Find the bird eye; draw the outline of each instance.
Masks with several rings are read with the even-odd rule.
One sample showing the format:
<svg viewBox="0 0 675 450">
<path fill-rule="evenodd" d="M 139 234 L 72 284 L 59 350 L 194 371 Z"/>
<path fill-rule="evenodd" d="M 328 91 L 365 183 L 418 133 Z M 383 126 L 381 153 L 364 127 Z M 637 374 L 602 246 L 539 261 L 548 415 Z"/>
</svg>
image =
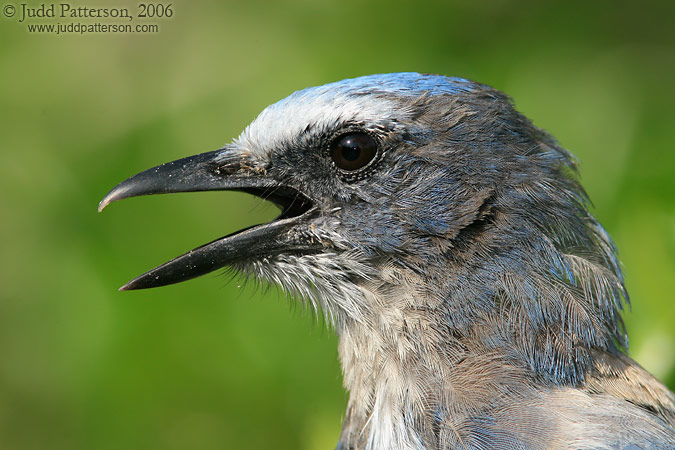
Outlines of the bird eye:
<svg viewBox="0 0 675 450">
<path fill-rule="evenodd" d="M 330 147 L 330 155 L 336 166 L 341 169 L 347 171 L 354 171 L 365 167 L 369 162 L 373 160 L 377 152 L 377 143 L 371 135 L 361 132 L 355 132 L 342 135 L 336 138 L 332 143 Z"/>
</svg>

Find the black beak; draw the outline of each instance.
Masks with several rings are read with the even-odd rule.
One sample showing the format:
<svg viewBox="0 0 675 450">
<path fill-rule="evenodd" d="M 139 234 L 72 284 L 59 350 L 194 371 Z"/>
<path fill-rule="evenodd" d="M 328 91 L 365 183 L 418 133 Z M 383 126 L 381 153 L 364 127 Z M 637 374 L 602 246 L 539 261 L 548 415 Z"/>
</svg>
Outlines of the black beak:
<svg viewBox="0 0 675 450">
<path fill-rule="evenodd" d="M 194 249 L 135 278 L 120 288 L 120 290 L 132 290 L 163 286 L 191 279 L 206 274 L 230 264 L 247 259 L 271 256 L 281 253 L 310 251 L 320 248 L 319 244 L 308 238 L 309 219 L 316 213 L 316 209 L 309 198 L 293 188 L 281 185 L 266 174 L 264 169 L 252 169 L 250 164 L 245 164 L 239 153 L 227 150 L 218 150 L 181 159 L 152 168 L 131 177 L 116 186 L 99 203 L 99 212 L 112 202 L 127 198 L 152 194 L 217 190 L 236 190 L 251 193 L 276 203 L 282 210 L 281 215 L 272 222 L 251 227 L 229 235 Z"/>
</svg>

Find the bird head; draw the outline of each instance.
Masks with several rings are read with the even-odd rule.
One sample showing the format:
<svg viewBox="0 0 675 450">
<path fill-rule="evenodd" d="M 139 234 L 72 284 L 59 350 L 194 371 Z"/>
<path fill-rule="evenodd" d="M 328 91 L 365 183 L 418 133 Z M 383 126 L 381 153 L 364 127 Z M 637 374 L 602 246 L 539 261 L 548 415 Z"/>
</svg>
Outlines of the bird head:
<svg viewBox="0 0 675 450">
<path fill-rule="evenodd" d="M 399 324 L 395 334 L 422 322 L 437 335 L 467 336 L 487 349 L 501 349 L 539 374 L 557 381 L 576 382 L 585 375 L 593 348 L 615 350 L 628 344 L 619 311 L 627 298 L 614 247 L 606 232 L 587 211 L 585 194 L 576 177 L 574 160 L 555 140 L 515 110 L 509 98 L 493 88 L 463 79 L 416 73 L 398 73 L 360 77 L 299 91 L 265 109 L 236 140 L 221 149 L 167 163 L 138 174 L 117 185 L 100 203 L 99 210 L 115 200 L 142 195 L 203 190 L 237 190 L 253 194 L 277 204 L 282 212 L 273 222 L 254 226 L 206 244 L 143 274 L 123 286 L 122 290 L 150 288 L 184 281 L 227 266 L 267 282 L 272 282 L 323 310 L 340 331 L 356 325 L 374 330 Z"/>
</svg>

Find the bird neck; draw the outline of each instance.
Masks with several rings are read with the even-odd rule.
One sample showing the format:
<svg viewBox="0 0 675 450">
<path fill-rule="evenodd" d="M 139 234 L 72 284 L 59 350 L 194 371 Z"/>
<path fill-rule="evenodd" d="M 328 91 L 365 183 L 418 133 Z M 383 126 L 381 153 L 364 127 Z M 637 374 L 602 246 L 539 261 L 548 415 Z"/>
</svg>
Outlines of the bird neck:
<svg viewBox="0 0 675 450">
<path fill-rule="evenodd" d="M 492 407 L 506 388 L 519 393 L 527 389 L 531 381 L 526 368 L 511 361 L 508 355 L 483 347 L 471 338 L 454 334 L 426 312 L 409 310 L 404 314 L 393 308 L 383 308 L 377 319 L 362 323 L 352 322 L 339 328 L 339 349 L 345 387 L 350 392 L 346 416 L 338 449 L 381 449 L 385 448 L 412 449 L 426 448 L 423 443 L 433 442 L 439 425 L 451 417 L 459 423 L 472 415 Z"/>
<path fill-rule="evenodd" d="M 428 347 L 434 347 L 425 339 L 415 339 L 415 333 L 403 332 L 406 327 L 411 331 L 422 329 L 423 323 L 412 324 L 410 320 L 385 316 L 380 318 L 379 323 L 367 325 L 352 323 L 339 330 L 339 351 L 343 372 L 344 384 L 350 395 L 346 416 L 338 449 L 382 449 L 386 448 L 409 449 L 421 448 L 419 434 L 412 422 L 422 423 L 424 414 L 418 410 L 421 398 L 415 399 L 419 394 L 418 389 L 428 391 L 429 385 L 435 383 L 417 370 L 421 367 L 431 367 L 432 358 Z"/>
<path fill-rule="evenodd" d="M 550 276 L 545 261 L 531 267 L 502 264 L 496 256 L 486 268 L 454 265 L 452 261 L 437 259 L 444 267 L 429 268 L 428 275 L 385 264 L 377 279 L 361 286 L 364 297 L 360 303 L 368 306 L 356 320 L 344 320 L 336 325 L 345 387 L 350 395 L 339 448 L 379 449 L 384 448 L 419 449 L 421 442 L 432 442 L 439 423 L 450 418 L 460 421 L 493 407 L 495 399 L 504 397 L 504 392 L 525 392 L 535 384 L 576 385 L 583 383 L 587 372 L 593 367 L 590 353 L 595 349 L 614 352 L 612 328 L 604 325 L 603 320 L 614 326 L 615 316 L 604 318 L 601 299 L 611 299 L 600 284 L 597 292 L 586 286 L 579 287 L 575 279 L 586 280 L 606 276 L 600 269 L 589 275 L 589 263 L 568 254 L 573 280 L 561 281 Z"/>
</svg>

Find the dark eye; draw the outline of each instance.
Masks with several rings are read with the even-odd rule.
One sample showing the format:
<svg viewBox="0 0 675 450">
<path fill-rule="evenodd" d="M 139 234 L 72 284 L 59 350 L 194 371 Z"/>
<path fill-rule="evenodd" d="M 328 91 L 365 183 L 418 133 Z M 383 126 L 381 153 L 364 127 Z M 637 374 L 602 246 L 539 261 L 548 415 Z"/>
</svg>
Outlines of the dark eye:
<svg viewBox="0 0 675 450">
<path fill-rule="evenodd" d="M 373 137 L 366 133 L 360 132 L 355 132 L 338 136 L 332 143 L 330 147 L 330 155 L 337 167 L 346 171 L 354 171 L 364 167 L 376 156 L 377 150 L 377 144 Z"/>
</svg>

